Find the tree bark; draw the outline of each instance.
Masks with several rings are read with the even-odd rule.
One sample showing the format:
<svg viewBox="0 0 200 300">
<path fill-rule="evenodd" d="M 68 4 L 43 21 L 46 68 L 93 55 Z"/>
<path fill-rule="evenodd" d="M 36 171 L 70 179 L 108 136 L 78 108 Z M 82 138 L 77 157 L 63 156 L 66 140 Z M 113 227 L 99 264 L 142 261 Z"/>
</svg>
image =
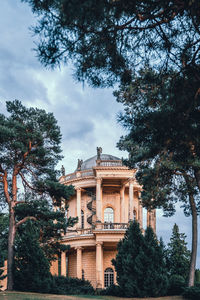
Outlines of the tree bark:
<svg viewBox="0 0 200 300">
<path fill-rule="evenodd" d="M 197 211 L 196 206 L 193 195 L 191 194 L 189 194 L 190 208 L 191 206 L 192 216 L 192 247 L 190 263 L 189 275 L 188 284 L 189 287 L 194 286 L 195 272 L 196 265 L 197 247 L 197 241 L 198 237 L 197 230 Z"/>
<path fill-rule="evenodd" d="M 11 202 L 9 209 L 9 225 L 8 244 L 8 257 L 7 274 L 8 278 L 7 283 L 7 290 L 11 291 L 12 289 L 13 291 L 13 271 L 14 253 L 14 243 L 16 230 L 15 225 L 15 217 L 13 203 Z"/>
<path fill-rule="evenodd" d="M 17 168 L 15 167 L 13 172 L 12 181 L 12 199 L 9 199 L 9 224 L 8 243 L 8 256 L 7 275 L 7 290 L 12 291 L 14 282 L 13 279 L 13 273 L 14 253 L 14 245 L 16 230 L 15 217 L 15 213 L 14 208 L 17 201 Z"/>
</svg>

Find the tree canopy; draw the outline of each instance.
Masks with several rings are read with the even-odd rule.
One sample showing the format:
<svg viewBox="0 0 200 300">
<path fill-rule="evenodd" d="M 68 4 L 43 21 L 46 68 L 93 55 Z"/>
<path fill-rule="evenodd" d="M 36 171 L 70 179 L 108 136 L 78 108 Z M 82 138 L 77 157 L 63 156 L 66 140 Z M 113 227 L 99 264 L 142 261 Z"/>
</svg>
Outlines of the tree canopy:
<svg viewBox="0 0 200 300">
<path fill-rule="evenodd" d="M 16 100 L 12 102 L 6 101 L 8 116 L 0 114 L 0 183 L 1 189 L 0 200 L 4 205 L 8 205 L 9 211 L 8 257 L 8 289 L 11 290 L 13 286 L 12 270 L 13 258 L 13 250 L 15 237 L 18 227 L 29 219 L 36 219 L 32 210 L 28 210 L 30 214 L 19 220 L 16 217 L 15 210 L 18 205 L 26 204 L 26 199 L 20 196 L 19 190 L 20 184 L 24 187 L 24 192 L 29 190 L 37 194 L 53 197 L 55 203 L 61 206 L 61 201 L 65 202 L 67 208 L 67 201 L 74 192 L 73 187 L 60 184 L 58 179 L 59 173 L 56 169 L 57 162 L 62 158 L 60 145 L 61 141 L 61 136 L 60 129 L 52 113 L 46 113 L 44 110 L 31 107 L 27 109 L 20 101 Z"/>
<path fill-rule="evenodd" d="M 142 201 L 145 206 L 151 208 L 162 207 L 166 215 L 172 215 L 175 211 L 175 202 L 180 201 L 183 203 L 185 214 L 192 214 L 193 226 L 192 224 L 193 236 L 191 263 L 191 267 L 189 279 L 190 283 L 194 284 L 194 275 L 196 259 L 197 243 L 197 216 L 200 206 L 200 200 L 199 196 L 200 186 L 200 157 L 199 153 L 200 139 L 199 107 L 198 103 L 200 95 L 194 91 L 198 88 L 199 81 L 197 77 L 193 76 L 193 71 L 188 68 L 181 72 L 171 71 L 161 74 L 147 67 L 140 71 L 138 76 L 134 79 L 130 85 L 122 85 L 120 89 L 115 94 L 118 101 L 124 104 L 125 111 L 121 114 L 119 118 L 124 126 L 128 129 L 127 135 L 121 138 L 118 144 L 119 148 L 129 152 L 129 159 L 124 162 L 131 167 L 138 168 L 137 179 L 143 187 L 142 196 Z"/>
<path fill-rule="evenodd" d="M 200 4 L 198 0 L 151 0 L 147 1 L 133 0 L 119 0 L 115 1 L 111 0 L 38 0 L 21 0 L 30 4 L 33 11 L 39 18 L 38 24 L 34 27 L 33 31 L 39 38 L 39 42 L 37 48 L 37 53 L 40 60 L 44 65 L 54 67 L 58 65 L 62 62 L 66 63 L 71 59 L 75 68 L 75 77 L 79 80 L 86 80 L 94 86 L 100 86 L 113 85 L 119 78 L 123 81 L 131 80 L 132 72 L 145 63 L 149 63 L 153 67 L 162 70 L 172 66 L 177 69 L 181 69 L 188 65 L 194 64 L 199 65 L 200 53 Z"/>
</svg>

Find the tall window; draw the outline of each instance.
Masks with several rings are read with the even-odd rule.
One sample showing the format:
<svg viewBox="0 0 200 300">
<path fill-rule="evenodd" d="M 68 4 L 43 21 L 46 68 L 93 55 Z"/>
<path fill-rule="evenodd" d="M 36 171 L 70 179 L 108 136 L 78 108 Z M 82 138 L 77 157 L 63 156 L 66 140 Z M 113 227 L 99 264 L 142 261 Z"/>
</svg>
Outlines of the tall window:
<svg viewBox="0 0 200 300">
<path fill-rule="evenodd" d="M 85 278 L 85 273 L 83 269 L 82 270 L 82 280 L 86 279 Z"/>
<path fill-rule="evenodd" d="M 105 288 L 109 287 L 110 285 L 114 284 L 114 272 L 112 268 L 107 268 L 104 272 L 104 284 Z"/>
<path fill-rule="evenodd" d="M 114 223 L 114 212 L 112 208 L 111 207 L 107 207 L 104 211 L 104 222 L 113 223 Z"/>
<path fill-rule="evenodd" d="M 81 210 L 81 228 L 84 229 L 84 212 L 85 211 Z"/>
</svg>

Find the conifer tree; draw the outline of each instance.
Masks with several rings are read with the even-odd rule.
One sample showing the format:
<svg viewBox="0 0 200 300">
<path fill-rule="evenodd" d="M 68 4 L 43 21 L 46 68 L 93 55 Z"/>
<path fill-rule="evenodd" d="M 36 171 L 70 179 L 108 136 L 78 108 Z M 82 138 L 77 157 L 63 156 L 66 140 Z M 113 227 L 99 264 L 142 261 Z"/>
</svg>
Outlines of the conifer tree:
<svg viewBox="0 0 200 300">
<path fill-rule="evenodd" d="M 30 4 L 34 13 L 39 16 L 38 23 L 34 29 L 34 33 L 39 37 L 38 48 L 38 56 L 41 62 L 46 66 L 57 66 L 62 62 L 66 63 L 71 59 L 75 67 L 76 78 L 80 80 L 88 80 L 89 83 L 96 86 L 112 85 L 119 78 L 123 81 L 127 81 L 131 79 L 131 72 L 138 69 L 138 65 L 142 66 L 146 63 L 150 63 L 153 68 L 162 71 L 173 67 L 178 71 L 186 66 L 199 64 L 200 42 L 200 4 L 198 0 L 143 0 L 119 0 L 115 1 L 109 0 L 39 0 L 21 0 Z"/>
<path fill-rule="evenodd" d="M 46 113 L 44 110 L 35 108 L 27 108 L 22 105 L 20 101 L 16 100 L 13 102 L 6 101 L 8 116 L 0 115 L 0 202 L 8 206 L 9 214 L 8 252 L 8 281 L 7 290 L 13 290 L 13 272 L 14 244 L 17 228 L 29 219 L 36 219 L 30 210 L 30 215 L 26 216 L 20 220 L 16 220 L 15 209 L 20 204 L 25 203 L 24 199 L 19 199 L 19 186 L 21 182 L 25 189 L 27 188 L 31 190 L 36 194 L 44 194 L 48 196 L 54 197 L 54 201 L 58 203 L 63 199 L 66 203 L 69 198 L 74 192 L 72 185 L 68 187 L 58 183 L 59 172 L 55 168 L 58 161 L 62 158 L 60 145 L 61 141 L 61 134 L 57 122 L 52 113 Z"/>
<path fill-rule="evenodd" d="M 130 159 L 125 161 L 129 167 L 138 169 L 136 176 L 138 181 L 143 186 L 142 197 L 143 205 L 150 209 L 156 207 L 163 208 L 165 215 L 170 216 L 175 213 L 175 203 L 179 201 L 183 203 L 184 211 L 187 216 L 192 214 L 192 246 L 188 284 L 190 286 L 194 285 L 194 278 L 197 250 L 197 216 L 200 209 L 200 199 L 199 195 L 200 191 L 200 136 L 199 107 L 198 102 L 200 98 L 200 94 L 195 92 L 199 85 L 199 81 L 198 76 L 193 76 L 193 67 L 186 69 L 182 72 L 173 71 L 160 73 L 156 72 L 147 66 L 139 72 L 139 76 L 136 77 L 130 85 L 122 85 L 120 89 L 115 93 L 118 101 L 124 104 L 124 113 L 120 117 L 121 122 L 128 130 L 128 134 L 120 139 L 118 145 L 121 150 L 128 150 Z"/>
<path fill-rule="evenodd" d="M 160 296 L 166 293 L 168 281 L 167 276 L 167 272 L 164 252 L 162 242 L 160 246 L 151 228 L 147 228 L 143 237 L 138 223 L 135 221 L 130 225 L 125 234 L 124 239 L 120 241 L 117 248 L 118 252 L 115 259 L 112 262 L 117 273 L 117 281 L 121 289 L 126 297 L 137 297 Z"/>
<path fill-rule="evenodd" d="M 39 232 L 37 226 L 32 220 L 28 220 L 23 227 L 24 227 L 16 237 L 15 248 L 14 276 L 14 289 L 19 291 L 46 292 L 50 292 L 51 282 L 50 264 L 43 250 L 40 245 L 39 240 Z"/>
<path fill-rule="evenodd" d="M 188 279 L 190 261 L 190 257 L 191 253 L 190 252 L 187 248 L 187 244 L 185 240 L 186 239 L 186 235 L 184 233 L 180 233 L 177 224 L 174 224 L 170 241 L 168 244 L 167 253 L 167 265 L 170 276 L 174 275 L 178 275 L 183 276 L 185 280 Z"/>
</svg>

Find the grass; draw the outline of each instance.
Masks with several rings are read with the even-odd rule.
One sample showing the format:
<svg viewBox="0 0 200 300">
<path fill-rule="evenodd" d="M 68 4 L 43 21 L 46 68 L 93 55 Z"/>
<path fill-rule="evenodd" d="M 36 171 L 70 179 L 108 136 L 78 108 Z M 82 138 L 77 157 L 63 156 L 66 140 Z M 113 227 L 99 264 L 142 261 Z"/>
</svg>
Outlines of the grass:
<svg viewBox="0 0 200 300">
<path fill-rule="evenodd" d="M 123 298 L 107 296 L 80 296 L 75 296 L 55 295 L 43 294 L 35 293 L 15 292 L 8 292 L 4 291 L 6 292 L 0 292 L 0 300 L 83 300 L 90 299 L 109 300 L 121 300 L 125 299 L 130 300 L 140 300 L 144 299 L 145 300 L 149 299 L 154 300 L 182 300 L 184 299 L 180 296 L 174 296 L 155 298 Z"/>
</svg>

